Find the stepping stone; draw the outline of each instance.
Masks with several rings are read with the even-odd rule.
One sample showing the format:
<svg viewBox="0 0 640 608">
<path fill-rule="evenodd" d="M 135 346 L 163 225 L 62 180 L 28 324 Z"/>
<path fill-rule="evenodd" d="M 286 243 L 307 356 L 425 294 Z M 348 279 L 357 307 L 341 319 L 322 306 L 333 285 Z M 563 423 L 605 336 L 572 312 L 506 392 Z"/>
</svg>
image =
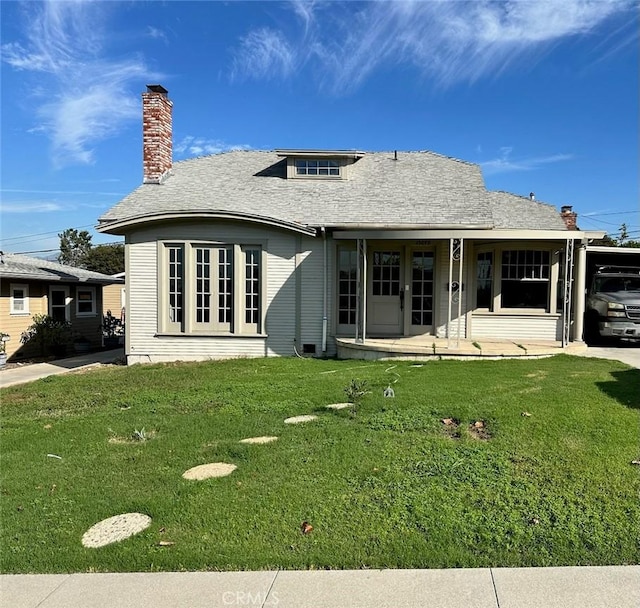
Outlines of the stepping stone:
<svg viewBox="0 0 640 608">
<path fill-rule="evenodd" d="M 147 528 L 151 525 L 152 520 L 149 516 L 139 513 L 126 513 L 117 515 L 99 522 L 90 528 L 82 537 L 82 545 L 89 548 L 96 548 L 100 547 L 123 540 L 140 532 Z"/>
<path fill-rule="evenodd" d="M 326 406 L 327 409 L 338 410 L 349 408 L 353 407 L 354 403 L 336 403 L 334 404 L 330 404 Z"/>
<path fill-rule="evenodd" d="M 284 424 L 298 424 L 318 419 L 316 415 L 302 415 L 288 418 L 284 420 Z"/>
<path fill-rule="evenodd" d="M 275 441 L 279 438 L 275 436 L 261 436 L 257 437 L 247 438 L 240 440 L 240 443 L 247 444 L 266 444 Z"/>
<path fill-rule="evenodd" d="M 196 466 L 184 472 L 182 477 L 189 480 L 202 480 L 215 477 L 222 477 L 230 475 L 233 471 L 237 469 L 237 466 L 233 464 L 223 463 L 210 463 Z"/>
</svg>

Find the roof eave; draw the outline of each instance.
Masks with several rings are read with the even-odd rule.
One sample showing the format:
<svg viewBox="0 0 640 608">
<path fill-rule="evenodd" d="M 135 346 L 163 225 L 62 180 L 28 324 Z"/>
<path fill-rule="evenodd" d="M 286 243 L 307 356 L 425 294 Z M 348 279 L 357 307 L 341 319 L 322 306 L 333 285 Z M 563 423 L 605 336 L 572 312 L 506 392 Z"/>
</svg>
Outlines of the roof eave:
<svg viewBox="0 0 640 608">
<path fill-rule="evenodd" d="M 309 236 L 316 236 L 316 229 L 307 225 L 258 215 L 225 211 L 193 210 L 194 211 L 162 212 L 151 215 L 147 214 L 129 217 L 121 220 L 105 221 L 96 226 L 96 230 L 103 233 L 120 235 L 125 234 L 133 228 L 145 224 L 175 220 L 200 218 L 239 221 L 246 221 L 300 233 Z"/>
</svg>

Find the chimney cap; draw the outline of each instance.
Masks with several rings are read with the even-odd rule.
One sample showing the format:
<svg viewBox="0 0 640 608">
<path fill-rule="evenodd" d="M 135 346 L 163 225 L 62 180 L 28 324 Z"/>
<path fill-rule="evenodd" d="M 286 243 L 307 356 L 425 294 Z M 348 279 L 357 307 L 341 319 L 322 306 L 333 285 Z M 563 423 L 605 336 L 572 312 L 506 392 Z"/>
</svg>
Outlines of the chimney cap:
<svg viewBox="0 0 640 608">
<path fill-rule="evenodd" d="M 168 90 L 165 89 L 162 85 L 156 84 L 149 84 L 151 85 L 147 85 L 147 92 L 150 92 L 159 93 L 166 96 L 168 94 Z"/>
<path fill-rule="evenodd" d="M 568 213 L 572 212 L 573 207 L 570 205 L 565 205 L 561 207 L 561 212 L 564 213 Z"/>
</svg>

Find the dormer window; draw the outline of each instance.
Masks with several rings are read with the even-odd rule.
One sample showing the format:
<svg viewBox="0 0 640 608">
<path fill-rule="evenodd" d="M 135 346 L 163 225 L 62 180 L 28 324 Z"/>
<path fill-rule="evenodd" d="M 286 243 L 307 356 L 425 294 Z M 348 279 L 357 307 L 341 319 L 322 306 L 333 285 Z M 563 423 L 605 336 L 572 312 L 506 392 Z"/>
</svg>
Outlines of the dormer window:
<svg viewBox="0 0 640 608">
<path fill-rule="evenodd" d="M 340 176 L 340 166 L 337 160 L 319 159 L 295 159 L 295 165 L 296 175 L 301 176 Z"/>
<path fill-rule="evenodd" d="M 359 159 L 363 157 L 364 153 L 353 150 L 277 150 L 277 155 L 286 158 L 287 178 L 340 180 L 348 179 L 351 168 Z"/>
</svg>

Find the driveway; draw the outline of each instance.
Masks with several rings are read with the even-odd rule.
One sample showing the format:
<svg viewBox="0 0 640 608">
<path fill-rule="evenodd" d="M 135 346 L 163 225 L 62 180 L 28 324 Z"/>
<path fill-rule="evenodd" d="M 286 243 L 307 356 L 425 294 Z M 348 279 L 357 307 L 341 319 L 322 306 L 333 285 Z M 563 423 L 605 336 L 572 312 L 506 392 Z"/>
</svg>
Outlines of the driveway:
<svg viewBox="0 0 640 608">
<path fill-rule="evenodd" d="M 621 341 L 619 344 L 607 346 L 590 346 L 580 355 L 582 356 L 617 360 L 636 368 L 640 369 L 640 341 Z"/>
</svg>

